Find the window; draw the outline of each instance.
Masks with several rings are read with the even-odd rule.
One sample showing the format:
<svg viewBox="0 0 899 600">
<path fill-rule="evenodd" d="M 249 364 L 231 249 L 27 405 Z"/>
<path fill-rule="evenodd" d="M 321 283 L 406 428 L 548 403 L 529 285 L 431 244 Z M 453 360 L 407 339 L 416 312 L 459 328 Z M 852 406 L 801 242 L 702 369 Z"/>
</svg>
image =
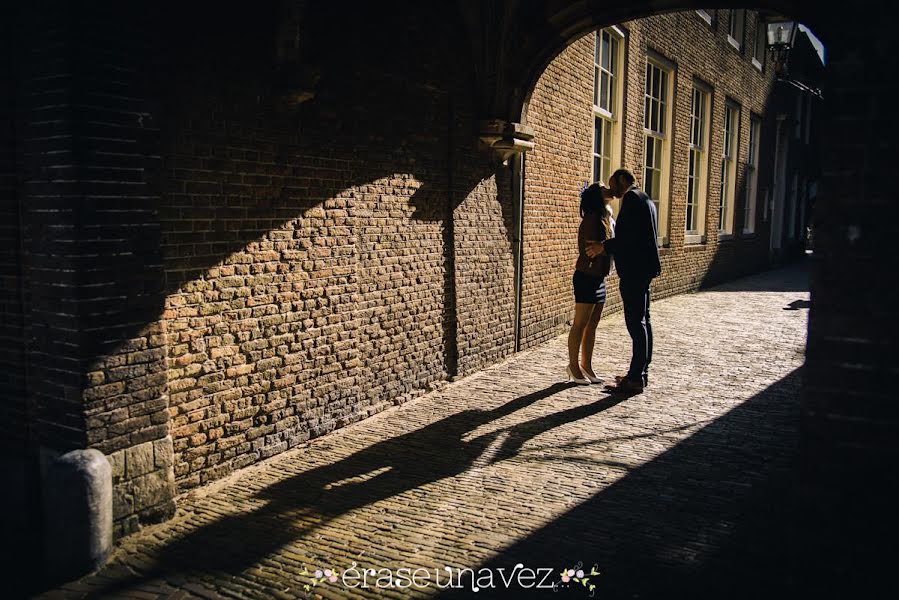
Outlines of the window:
<svg viewBox="0 0 899 600">
<path fill-rule="evenodd" d="M 743 45 L 745 14 L 745 9 L 730 9 L 728 40 L 736 49 L 741 49 Z"/>
<path fill-rule="evenodd" d="M 670 160 L 670 126 L 671 68 L 665 65 L 659 60 L 648 59 L 646 66 L 644 103 L 644 142 L 643 189 L 653 200 L 658 210 L 660 243 L 667 244 L 668 171 L 666 167 Z"/>
<path fill-rule="evenodd" d="M 735 191 L 736 178 L 735 168 L 737 148 L 737 133 L 739 108 L 734 104 L 729 102 L 725 104 L 724 117 L 724 146 L 721 164 L 721 179 L 719 212 L 719 236 L 730 236 L 733 232 L 733 199 Z"/>
<path fill-rule="evenodd" d="M 757 194 L 759 139 L 760 137 L 761 121 L 758 117 L 750 116 L 749 143 L 749 154 L 746 166 L 746 192 L 744 206 L 744 221 L 743 232 L 746 234 L 754 233 L 755 229 Z"/>
<path fill-rule="evenodd" d="M 617 28 L 609 28 L 595 32 L 594 99 L 593 177 L 593 181 L 607 181 L 612 173 L 612 166 L 619 164 L 620 142 L 620 134 L 621 76 L 623 56 L 621 49 L 623 36 Z"/>
<path fill-rule="evenodd" d="M 707 183 L 707 152 L 709 117 L 709 91 L 694 84 L 692 89 L 690 119 L 687 193 L 686 205 L 685 243 L 700 243 L 704 241 L 703 236 L 705 228 L 705 203 Z"/>
<path fill-rule="evenodd" d="M 760 70 L 762 69 L 765 61 L 766 41 L 766 25 L 764 20 L 760 14 L 756 18 L 756 25 L 755 40 L 753 54 L 753 64 Z"/>
</svg>

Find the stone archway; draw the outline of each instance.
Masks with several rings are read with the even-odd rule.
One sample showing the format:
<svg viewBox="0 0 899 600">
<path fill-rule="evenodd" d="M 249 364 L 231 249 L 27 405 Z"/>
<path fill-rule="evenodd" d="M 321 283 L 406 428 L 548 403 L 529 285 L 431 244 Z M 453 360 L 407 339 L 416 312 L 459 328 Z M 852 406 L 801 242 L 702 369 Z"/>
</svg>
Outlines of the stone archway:
<svg viewBox="0 0 899 600">
<path fill-rule="evenodd" d="M 16 106 L 26 138 L 21 190 L 3 197 L 20 200 L 28 230 L 22 233 L 23 253 L 40 261 L 28 261 L 28 313 L 13 316 L 26 323 L 29 401 L 42 410 L 40 422 L 60 447 L 106 444 L 105 452 L 126 452 L 143 444 L 147 452 L 133 460 L 140 477 L 160 471 L 159 486 L 146 487 L 165 509 L 147 515 L 154 520 L 171 511 L 171 446 L 165 442 L 170 426 L 165 378 L 165 332 L 153 328 L 162 309 L 166 282 L 161 260 L 159 114 L 143 67 L 156 61 L 159 44 L 146 20 L 100 7 L 50 2 L 45 12 L 12 11 L 26 18 L 18 39 L 53 51 L 28 55 L 16 82 L 25 104 Z M 802 485 L 822 499 L 809 514 L 824 520 L 836 506 L 850 511 L 841 529 L 819 551 L 820 558 L 859 531 L 882 530 L 885 504 L 895 483 L 878 459 L 895 451 L 896 416 L 889 398 L 891 363 L 899 337 L 895 322 L 896 287 L 885 281 L 895 268 L 890 249 L 897 236 L 896 204 L 885 190 L 892 190 L 890 157 L 896 154 L 890 73 L 896 72 L 896 40 L 885 8 L 870 1 L 855 3 L 851 17 L 867 17 L 866 27 L 848 27 L 845 14 L 808 1 L 720 2 L 718 8 L 763 8 L 800 16 L 829 44 L 827 172 L 818 201 L 818 220 L 803 421 L 809 470 Z M 434 122 L 434 130 L 449 131 L 464 143 L 438 149 L 450 164 L 475 165 L 466 175 L 478 174 L 469 191 L 490 210 L 470 210 L 458 235 L 474 240 L 490 225 L 491 251 L 504 249 L 506 198 L 473 146 L 478 133 L 505 155 L 534 143 L 526 128 L 526 105 L 533 83 L 551 59 L 577 35 L 602 25 L 666 11 L 697 8 L 694 2 L 660 0 L 621 5 L 594 0 L 573 3 L 561 0 L 505 1 L 457 0 L 459 20 L 437 24 L 435 33 L 458 40 L 471 94 L 458 102 L 467 114 Z M 115 356 L 121 367 L 111 382 L 85 364 L 97 346 Z M 458 258 L 469 289 L 478 289 L 478 248 L 467 248 Z M 90 154 L 97 139 L 109 139 L 110 130 L 122 136 L 118 153 Z M 99 270 L 89 267 L 95 248 L 107 244 L 115 249 Z M 486 361 L 497 357 L 482 346 L 510 345 L 506 327 L 501 338 L 478 339 Z M 433 146 L 416 129 L 409 136 L 414 144 L 390 148 L 400 158 L 413 145 Z M 294 100 L 301 100 L 314 76 L 300 74 L 293 84 Z M 163 15 L 156 3 L 144 3 L 165 24 L 184 18 L 177 9 Z M 465 348 L 476 343 L 477 326 L 468 323 L 458 334 Z M 465 173 L 448 170 L 446 188 L 466 188 Z M 390 11 L 426 11 L 429 3 L 391 3 Z M 90 93 L 100 91 L 109 113 L 99 120 Z M 355 10 L 339 15 L 364 32 L 366 24 Z M 35 89 L 57 93 L 61 103 L 47 107 Z M 491 264 L 497 280 L 512 271 L 506 259 Z M 848 500 L 844 490 L 853 485 L 861 489 L 864 500 Z M 41 88 L 51 81 L 73 81 L 71 89 Z M 877 559 L 870 544 L 852 560 Z M 360 136 L 390 130 L 384 122 L 360 132 Z M 92 172 L 72 180 L 53 173 Z M 428 90 L 429 77 L 422 76 L 415 89 Z M 450 307 L 443 315 L 458 320 L 458 307 Z M 203 30 L 208 21 L 181 24 Z M 115 65 L 91 58 L 115 56 Z M 465 368 L 474 371 L 483 361 L 472 360 Z M 122 170 L 129 170 L 134 181 L 123 181 Z M 12 55 L 4 54 L 4 64 L 13 65 Z M 389 22 L 380 34 L 392 35 Z M 109 290 L 125 291 L 110 299 Z"/>
</svg>

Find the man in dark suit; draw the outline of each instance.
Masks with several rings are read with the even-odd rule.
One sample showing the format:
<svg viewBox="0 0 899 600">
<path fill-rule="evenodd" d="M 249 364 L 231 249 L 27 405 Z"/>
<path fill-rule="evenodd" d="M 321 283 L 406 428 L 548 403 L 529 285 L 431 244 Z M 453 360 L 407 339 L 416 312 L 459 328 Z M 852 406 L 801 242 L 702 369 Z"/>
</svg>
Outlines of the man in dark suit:
<svg viewBox="0 0 899 600">
<path fill-rule="evenodd" d="M 633 174 L 625 169 L 619 169 L 610 176 L 608 193 L 621 199 L 621 205 L 616 222 L 614 237 L 603 242 L 588 243 L 586 251 L 591 257 L 606 254 L 613 256 L 619 279 L 619 288 L 623 303 L 626 326 L 633 342 L 631 363 L 627 375 L 617 377 L 617 385 L 610 387 L 610 391 L 625 393 L 641 393 L 648 382 L 648 369 L 652 355 L 653 340 L 649 309 L 651 280 L 661 274 L 657 242 L 658 235 L 657 210 L 651 198 L 636 186 Z"/>
</svg>

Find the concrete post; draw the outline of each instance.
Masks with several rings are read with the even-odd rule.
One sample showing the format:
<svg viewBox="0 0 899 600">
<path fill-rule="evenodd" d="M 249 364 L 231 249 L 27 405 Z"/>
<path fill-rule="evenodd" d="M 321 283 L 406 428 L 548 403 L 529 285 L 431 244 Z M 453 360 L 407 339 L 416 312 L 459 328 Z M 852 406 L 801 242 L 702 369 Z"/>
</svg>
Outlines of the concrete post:
<svg viewBox="0 0 899 600">
<path fill-rule="evenodd" d="M 96 569 L 104 564 L 112 548 L 112 475 L 110 463 L 101 452 L 95 449 L 73 450 L 55 460 L 48 468 L 44 485 L 44 547 L 46 575 L 56 581 L 71 580 Z"/>
</svg>

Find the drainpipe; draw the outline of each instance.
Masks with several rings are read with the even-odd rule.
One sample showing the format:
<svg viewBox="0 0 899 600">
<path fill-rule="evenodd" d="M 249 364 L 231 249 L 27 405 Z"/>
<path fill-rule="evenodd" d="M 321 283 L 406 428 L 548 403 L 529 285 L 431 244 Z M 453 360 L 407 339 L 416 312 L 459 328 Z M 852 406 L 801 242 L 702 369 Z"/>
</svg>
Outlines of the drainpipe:
<svg viewBox="0 0 899 600">
<path fill-rule="evenodd" d="M 534 133 L 531 128 L 520 123 L 508 122 L 498 119 L 490 119 L 479 122 L 481 147 L 489 152 L 495 164 L 511 164 L 512 172 L 513 217 L 514 225 L 513 237 L 515 310 L 514 319 L 514 351 L 520 351 L 522 272 L 523 193 L 524 154 L 534 147 Z"/>
<path fill-rule="evenodd" d="M 514 267 L 514 280 L 515 300 L 514 349 L 518 353 L 521 349 L 521 304 L 522 296 L 523 234 L 524 184 L 524 152 L 518 152 L 512 156 L 512 190 L 514 206 L 513 212 L 514 218 L 513 245 Z"/>
</svg>

